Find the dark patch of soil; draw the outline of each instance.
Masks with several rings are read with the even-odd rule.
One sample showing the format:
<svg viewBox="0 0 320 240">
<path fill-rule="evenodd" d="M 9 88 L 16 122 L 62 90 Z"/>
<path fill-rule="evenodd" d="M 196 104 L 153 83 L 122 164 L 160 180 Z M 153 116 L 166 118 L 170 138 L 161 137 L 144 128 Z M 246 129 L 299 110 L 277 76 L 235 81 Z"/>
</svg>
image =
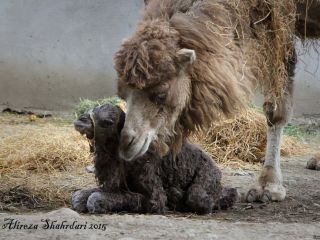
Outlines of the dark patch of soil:
<svg viewBox="0 0 320 240">
<path fill-rule="evenodd" d="M 237 203 L 235 207 L 227 211 L 218 212 L 206 218 L 232 221 L 267 222 L 278 222 L 291 223 L 296 222 L 303 223 L 320 222 L 320 171 L 309 170 L 305 168 L 307 161 L 311 156 L 303 156 L 305 157 L 284 158 L 282 161 L 282 168 L 284 180 L 284 184 L 287 190 L 287 195 L 285 200 L 281 202 L 261 203 Z M 239 188 L 240 192 L 244 192 L 250 188 L 254 183 L 259 173 L 258 171 L 245 171 L 240 174 L 231 169 L 224 169 L 224 180 L 227 185 L 236 186 Z"/>
<path fill-rule="evenodd" d="M 28 209 L 35 209 L 44 208 L 44 207 L 40 202 L 42 201 L 33 195 L 28 189 L 22 186 L 17 186 L 12 188 L 7 191 L 0 191 L 0 209 L 3 210 L 16 210 L 18 209 L 22 211 Z"/>
</svg>

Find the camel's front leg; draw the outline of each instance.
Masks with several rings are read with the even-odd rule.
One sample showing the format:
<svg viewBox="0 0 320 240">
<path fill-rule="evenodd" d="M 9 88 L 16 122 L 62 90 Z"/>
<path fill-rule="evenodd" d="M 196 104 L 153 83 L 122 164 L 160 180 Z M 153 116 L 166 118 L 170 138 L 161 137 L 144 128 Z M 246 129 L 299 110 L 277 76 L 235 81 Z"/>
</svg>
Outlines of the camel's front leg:
<svg viewBox="0 0 320 240">
<path fill-rule="evenodd" d="M 267 136 L 267 144 L 265 160 L 264 165 L 259 177 L 257 185 L 250 190 L 247 195 L 247 202 L 260 201 L 265 202 L 270 200 L 275 201 L 281 201 L 285 198 L 286 194 L 286 190 L 283 186 L 283 181 L 281 169 L 280 164 L 280 158 L 281 142 L 283 131 L 284 123 L 275 123 L 269 126 L 268 125 Z"/>
<path fill-rule="evenodd" d="M 283 97 L 276 103 L 269 100 L 267 95 L 264 105 L 264 110 L 267 120 L 268 125 L 267 134 L 267 143 L 265 160 L 264 165 L 257 183 L 247 194 L 246 199 L 248 202 L 259 201 L 266 202 L 271 200 L 274 201 L 283 201 L 286 195 L 286 190 L 283 185 L 283 181 L 280 163 L 280 158 L 281 142 L 284 128 L 291 116 L 292 108 L 293 80 L 290 78 Z"/>
</svg>

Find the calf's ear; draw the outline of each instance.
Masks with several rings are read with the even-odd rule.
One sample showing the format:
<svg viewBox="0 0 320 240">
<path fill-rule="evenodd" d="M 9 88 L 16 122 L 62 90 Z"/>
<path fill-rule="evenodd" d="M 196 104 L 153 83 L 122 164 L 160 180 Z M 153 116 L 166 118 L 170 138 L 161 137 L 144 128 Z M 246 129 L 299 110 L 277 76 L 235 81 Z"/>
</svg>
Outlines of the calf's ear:
<svg viewBox="0 0 320 240">
<path fill-rule="evenodd" d="M 187 67 L 191 65 L 196 59 L 196 54 L 194 50 L 190 49 L 182 48 L 184 49 L 180 49 L 177 53 L 178 58 L 179 62 L 182 67 Z"/>
</svg>

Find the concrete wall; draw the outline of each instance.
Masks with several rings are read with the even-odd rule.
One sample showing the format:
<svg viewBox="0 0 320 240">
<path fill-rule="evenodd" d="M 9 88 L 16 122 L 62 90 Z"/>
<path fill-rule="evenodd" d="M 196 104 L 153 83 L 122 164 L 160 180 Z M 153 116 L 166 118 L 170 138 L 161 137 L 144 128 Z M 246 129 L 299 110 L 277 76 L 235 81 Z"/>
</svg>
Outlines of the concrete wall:
<svg viewBox="0 0 320 240">
<path fill-rule="evenodd" d="M 20 108 L 34 108 L 52 110 L 69 110 L 82 97 L 98 98 L 115 94 L 115 86 L 113 64 L 112 58 L 114 53 L 118 48 L 123 38 L 129 37 L 135 28 L 136 21 L 142 11 L 143 5 L 143 0 L 0 0 L 0 105 L 7 105 Z"/>
<path fill-rule="evenodd" d="M 119 46 L 123 38 L 130 36 L 143 9 L 143 0 L 0 0 L 0 105 L 7 105 L 18 108 L 33 108 L 51 110 L 70 110 L 80 98 L 99 98 L 115 94 L 115 86 L 112 56 Z M 318 54 L 313 51 L 299 59 L 296 78 L 295 110 L 296 116 L 304 114 L 320 114 L 320 75 Z"/>
<path fill-rule="evenodd" d="M 313 116 L 320 117 L 320 47 L 315 48 L 311 48 L 306 51 L 302 46 L 300 42 L 297 45 L 297 50 L 299 57 L 298 63 L 296 69 L 295 81 L 294 104 L 294 116 Z"/>
</svg>

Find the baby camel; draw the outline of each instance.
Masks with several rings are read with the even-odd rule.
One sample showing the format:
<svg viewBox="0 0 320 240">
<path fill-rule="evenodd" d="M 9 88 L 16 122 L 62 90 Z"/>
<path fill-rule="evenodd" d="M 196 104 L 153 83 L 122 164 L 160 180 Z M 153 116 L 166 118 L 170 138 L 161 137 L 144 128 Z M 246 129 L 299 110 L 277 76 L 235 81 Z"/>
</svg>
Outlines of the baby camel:
<svg viewBox="0 0 320 240">
<path fill-rule="evenodd" d="M 77 131 L 84 135 L 93 142 L 95 163 L 95 173 L 99 184 L 98 188 L 79 190 L 72 195 L 72 207 L 79 212 L 102 213 L 123 211 L 145 213 L 163 213 L 169 210 L 173 211 L 192 212 L 200 214 L 210 213 L 216 209 L 224 209 L 233 205 L 237 198 L 237 191 L 233 188 L 223 188 L 221 184 L 221 173 L 213 159 L 198 147 L 188 142 L 183 143 L 182 151 L 177 155 L 170 153 L 166 156 L 161 158 L 156 152 L 150 149 L 142 156 L 131 162 L 127 162 L 119 158 L 118 151 L 120 136 L 125 120 L 125 114 L 119 107 L 109 104 L 95 108 L 89 113 L 80 116 L 74 124 Z"/>
</svg>

